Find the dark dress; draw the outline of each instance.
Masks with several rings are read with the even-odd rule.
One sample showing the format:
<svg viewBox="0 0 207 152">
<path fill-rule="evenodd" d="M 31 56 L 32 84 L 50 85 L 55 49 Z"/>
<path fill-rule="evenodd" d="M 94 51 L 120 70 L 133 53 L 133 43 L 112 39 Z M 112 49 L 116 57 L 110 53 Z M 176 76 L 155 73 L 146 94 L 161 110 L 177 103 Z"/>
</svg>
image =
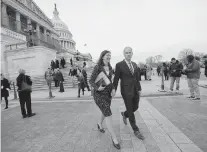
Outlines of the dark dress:
<svg viewBox="0 0 207 152">
<path fill-rule="evenodd" d="M 103 91 L 98 91 L 99 86 L 95 83 L 95 81 L 99 73 L 101 73 L 103 71 L 105 74 L 109 79 L 111 82 L 113 72 L 111 68 L 109 71 L 109 75 L 107 75 L 103 67 L 104 66 L 100 66 L 100 68 L 97 64 L 94 68 L 90 79 L 89 82 L 93 88 L 94 92 L 93 95 L 95 102 L 100 109 L 102 113 L 105 117 L 113 115 L 110 108 L 112 96 L 111 95 L 112 89 L 114 88 L 112 82 L 108 85 L 107 85 Z"/>
</svg>

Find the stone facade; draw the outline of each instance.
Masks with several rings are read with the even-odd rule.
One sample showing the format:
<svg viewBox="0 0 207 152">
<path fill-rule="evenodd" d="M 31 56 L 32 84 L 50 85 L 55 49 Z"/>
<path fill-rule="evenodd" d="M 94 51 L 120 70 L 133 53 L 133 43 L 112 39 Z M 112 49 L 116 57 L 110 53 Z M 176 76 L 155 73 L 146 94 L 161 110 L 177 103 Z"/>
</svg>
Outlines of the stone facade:
<svg viewBox="0 0 207 152">
<path fill-rule="evenodd" d="M 49 67 L 51 59 L 54 59 L 56 56 L 56 51 L 52 49 L 47 48 L 43 46 L 34 46 L 36 47 L 25 48 L 21 48 L 13 50 L 7 50 L 5 53 L 6 58 L 7 56 L 7 61 L 8 73 L 10 73 L 9 77 L 11 81 L 12 80 L 16 78 L 18 74 L 18 70 L 21 69 L 25 69 L 27 74 L 28 74 L 31 76 L 37 76 L 42 75 L 43 77 L 45 70 Z"/>
<path fill-rule="evenodd" d="M 51 60 L 58 59 L 65 56 L 66 62 L 70 62 L 71 57 L 75 63 L 78 55 L 79 61 L 87 61 L 91 62 L 93 58 L 89 55 L 85 55 L 80 53 L 77 54 L 75 46 L 76 44 L 73 39 L 72 34 L 68 29 L 67 25 L 59 19 L 59 13 L 57 10 L 56 5 L 55 7 L 53 20 L 50 20 L 36 4 L 33 0 L 1 0 L 1 71 L 6 77 L 10 79 L 14 79 L 17 75 L 20 68 L 26 69 L 27 74 L 33 76 L 44 75 L 45 70 L 47 69 L 50 64 Z"/>
</svg>

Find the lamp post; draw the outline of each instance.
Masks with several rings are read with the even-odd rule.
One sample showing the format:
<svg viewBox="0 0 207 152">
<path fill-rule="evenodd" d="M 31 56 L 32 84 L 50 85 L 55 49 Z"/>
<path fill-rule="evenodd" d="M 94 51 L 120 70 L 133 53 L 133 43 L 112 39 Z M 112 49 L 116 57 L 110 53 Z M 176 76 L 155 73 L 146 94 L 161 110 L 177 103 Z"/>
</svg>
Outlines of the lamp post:
<svg viewBox="0 0 207 152">
<path fill-rule="evenodd" d="M 162 64 L 161 71 L 161 89 L 157 91 L 163 92 L 167 92 L 166 91 L 164 87 L 164 68 Z"/>
<path fill-rule="evenodd" d="M 28 26 L 28 28 L 23 30 L 27 33 L 28 33 L 29 37 L 28 36 L 27 46 L 30 47 L 34 45 L 34 43 L 32 41 L 32 37 L 33 33 L 36 33 L 36 30 L 33 28 L 31 23 L 29 23 Z"/>
<path fill-rule="evenodd" d="M 17 100 L 17 95 L 15 85 L 14 81 L 12 84 L 13 84 L 14 96 L 14 100 Z"/>
</svg>

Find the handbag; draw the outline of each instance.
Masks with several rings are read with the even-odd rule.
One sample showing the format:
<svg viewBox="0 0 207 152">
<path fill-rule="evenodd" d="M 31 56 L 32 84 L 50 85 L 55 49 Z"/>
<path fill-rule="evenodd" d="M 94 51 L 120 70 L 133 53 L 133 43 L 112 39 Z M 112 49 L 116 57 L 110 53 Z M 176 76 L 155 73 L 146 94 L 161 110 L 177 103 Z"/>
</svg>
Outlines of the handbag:
<svg viewBox="0 0 207 152">
<path fill-rule="evenodd" d="M 30 84 L 29 86 L 26 81 L 26 77 L 25 75 L 21 85 L 21 91 L 23 91 L 32 92 L 32 88 Z"/>
</svg>

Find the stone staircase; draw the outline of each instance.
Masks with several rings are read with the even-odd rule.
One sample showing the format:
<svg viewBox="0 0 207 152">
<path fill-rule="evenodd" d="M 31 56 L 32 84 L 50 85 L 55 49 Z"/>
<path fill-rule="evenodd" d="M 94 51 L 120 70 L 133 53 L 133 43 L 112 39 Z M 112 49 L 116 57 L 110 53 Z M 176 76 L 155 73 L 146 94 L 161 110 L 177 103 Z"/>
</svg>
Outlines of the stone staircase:
<svg viewBox="0 0 207 152">
<path fill-rule="evenodd" d="M 48 90 L 47 82 L 46 81 L 44 77 L 44 73 L 42 76 L 37 76 L 31 77 L 33 83 L 32 88 L 33 91 Z M 62 72 L 64 79 L 64 80 L 63 84 L 65 89 L 70 88 L 78 87 L 77 86 L 77 80 L 75 76 L 74 79 L 74 84 L 75 84 L 73 87 L 72 77 L 67 74 L 69 74 L 69 70 L 70 68 L 69 64 L 66 64 L 67 67 L 63 69 L 60 69 L 61 73 Z M 88 81 L 89 81 L 93 68 L 89 68 L 85 70 L 87 71 L 87 77 Z M 52 89 L 56 89 L 54 81 L 52 81 Z M 13 87 L 11 84 L 11 88 L 13 91 Z"/>
</svg>

